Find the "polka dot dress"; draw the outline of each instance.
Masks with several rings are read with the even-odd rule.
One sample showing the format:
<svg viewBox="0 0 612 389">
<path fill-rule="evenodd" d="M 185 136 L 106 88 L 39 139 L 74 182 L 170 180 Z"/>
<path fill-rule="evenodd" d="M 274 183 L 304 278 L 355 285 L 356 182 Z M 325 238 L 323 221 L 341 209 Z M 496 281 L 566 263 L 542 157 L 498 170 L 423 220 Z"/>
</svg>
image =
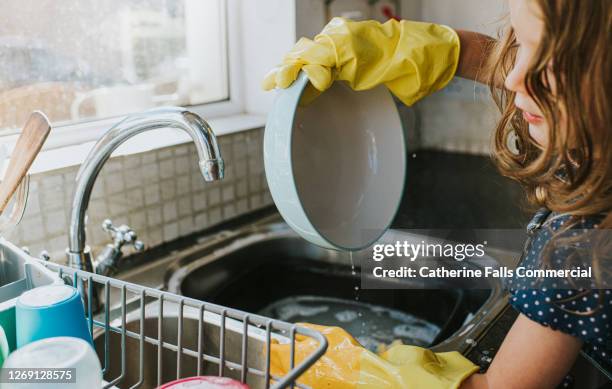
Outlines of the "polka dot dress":
<svg viewBox="0 0 612 389">
<path fill-rule="evenodd" d="M 589 287 L 574 288 L 575 284 L 564 278 L 555 278 L 535 284 L 531 279 L 515 277 L 509 281 L 511 294 L 510 304 L 521 313 L 544 326 L 567 333 L 584 341 L 583 349 L 602 364 L 612 366 L 612 299 L 611 290 L 596 289 L 594 283 Z M 569 216 L 558 216 L 546 210 L 539 210 L 528 227 L 530 237 L 520 266 L 535 268 L 541 266 L 542 254 L 546 244 L 557 231 L 569 220 Z M 554 266 L 562 267 L 570 250 L 561 248 L 553 251 L 548 261 Z M 593 229 L 600 218 L 589 218 L 575 225 L 567 232 L 572 235 L 575 228 Z"/>
</svg>

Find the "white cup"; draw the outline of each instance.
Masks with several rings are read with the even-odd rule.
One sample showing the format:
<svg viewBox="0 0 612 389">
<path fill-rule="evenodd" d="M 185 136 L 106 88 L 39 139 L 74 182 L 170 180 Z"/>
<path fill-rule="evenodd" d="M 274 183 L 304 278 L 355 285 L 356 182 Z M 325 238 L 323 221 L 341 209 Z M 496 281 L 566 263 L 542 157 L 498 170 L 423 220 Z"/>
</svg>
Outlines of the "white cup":
<svg viewBox="0 0 612 389">
<path fill-rule="evenodd" d="M 47 338 L 27 344 L 11 353 L 3 365 L 3 378 L 2 389 L 9 389 L 58 389 L 62 388 L 85 389 L 101 388 L 102 382 L 102 373 L 100 363 L 95 352 L 89 343 L 79 338 L 69 337 Z M 68 370 L 63 369 L 75 369 L 69 374 L 74 374 L 75 378 L 72 382 L 43 383 L 40 379 L 44 369 L 55 369 L 59 372 Z M 24 383 L 9 379 L 9 373 L 15 378 L 17 369 L 34 369 L 40 369 L 38 375 Z M 69 378 L 64 374 L 65 379 Z"/>
</svg>

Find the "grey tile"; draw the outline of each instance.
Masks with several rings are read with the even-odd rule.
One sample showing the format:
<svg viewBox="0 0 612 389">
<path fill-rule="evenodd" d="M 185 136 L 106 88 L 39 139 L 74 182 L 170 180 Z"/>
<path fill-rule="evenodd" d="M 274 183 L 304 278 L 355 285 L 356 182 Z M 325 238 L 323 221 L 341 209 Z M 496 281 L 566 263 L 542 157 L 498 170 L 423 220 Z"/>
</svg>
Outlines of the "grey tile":
<svg viewBox="0 0 612 389">
<path fill-rule="evenodd" d="M 114 158 L 109 159 L 104 165 L 103 170 L 108 173 L 113 172 L 118 172 L 123 170 L 123 162 L 122 158 L 112 157 Z"/>
<path fill-rule="evenodd" d="M 223 217 L 224 219 L 228 219 L 236 216 L 236 208 L 234 204 L 228 204 L 223 207 Z"/>
<path fill-rule="evenodd" d="M 216 187 L 217 188 L 212 188 L 208 190 L 207 191 L 208 202 L 209 206 L 214 206 L 219 204 L 221 200 L 221 197 L 220 188 Z"/>
<path fill-rule="evenodd" d="M 252 194 L 249 199 L 250 207 L 252 209 L 257 209 L 261 207 L 263 205 L 261 195 L 257 193 L 258 194 Z"/>
<path fill-rule="evenodd" d="M 220 207 L 216 207 L 211 209 L 208 211 L 208 222 L 209 222 L 211 226 L 219 223 L 222 219 L 221 209 Z"/>
<path fill-rule="evenodd" d="M 200 230 L 204 229 L 209 226 L 208 225 L 208 217 L 207 213 L 203 212 L 204 213 L 200 213 L 196 214 L 195 219 L 194 217 L 195 230 Z"/>
<path fill-rule="evenodd" d="M 45 212 L 53 210 L 62 209 L 64 204 L 64 200 L 63 191 L 61 187 L 53 189 L 43 189 L 40 200 L 41 200 L 41 206 L 44 211 Z"/>
<path fill-rule="evenodd" d="M 64 181 L 63 175 L 58 173 L 54 174 L 49 173 L 49 174 L 43 176 L 41 182 L 41 189 L 46 190 L 50 189 L 54 189 L 57 187 L 61 187 L 63 184 L 63 179 Z"/>
<path fill-rule="evenodd" d="M 158 184 L 150 184 L 152 185 L 147 185 L 147 186 L 144 191 L 145 203 L 147 205 L 159 204 L 161 199 L 160 192 L 160 185 Z"/>
<path fill-rule="evenodd" d="M 157 245 L 164 241 L 199 230 L 272 202 L 265 180 L 263 169 L 262 139 L 263 131 L 257 130 L 221 137 L 222 152 L 226 162 L 226 179 L 221 182 L 205 183 L 198 169 L 196 149 L 191 143 L 150 152 L 111 159 L 104 168 L 94 188 L 88 210 L 89 224 L 87 228 L 88 243 L 98 250 L 109 241 L 107 234 L 99 227 L 104 218 L 111 218 L 117 225 L 126 223 L 133 227 L 148 246 Z M 78 168 L 68 168 L 32 176 L 29 203 L 21 226 L 17 228 L 11 238 L 24 242 L 30 246 L 56 250 L 63 261 L 63 250 L 67 242 L 68 213 L 71 208 L 74 180 Z M 58 249 L 60 238 L 63 247 Z"/>
<path fill-rule="evenodd" d="M 193 233 L 195 231 L 195 227 L 193 217 L 186 217 L 179 220 L 179 233 L 182 237 L 183 236 Z"/>
<path fill-rule="evenodd" d="M 125 187 L 123 180 L 122 172 L 111 172 L 113 173 L 104 174 L 103 177 L 106 187 L 106 194 L 114 194 L 123 191 Z"/>
<path fill-rule="evenodd" d="M 206 186 L 207 183 L 205 182 L 203 177 L 200 172 L 193 172 L 191 175 L 191 187 L 193 192 L 197 192 L 203 190 Z"/>
<path fill-rule="evenodd" d="M 171 222 L 173 223 L 168 223 L 163 226 L 163 238 L 165 242 L 171 241 L 179 237 L 179 230 L 178 223 L 176 222 Z"/>
<path fill-rule="evenodd" d="M 162 212 L 163 216 L 163 221 L 164 223 L 168 223 L 176 220 L 178 215 L 177 205 L 175 201 L 171 201 L 163 204 Z"/>
<path fill-rule="evenodd" d="M 165 180 L 161 182 L 160 181 L 161 195 L 162 201 L 165 201 L 173 199 L 176 197 L 176 188 L 175 181 L 172 179 L 168 179 L 170 180 Z"/>
<path fill-rule="evenodd" d="M 100 218 L 102 219 L 108 217 L 110 213 L 106 202 L 102 199 L 95 199 L 90 201 L 87 212 L 90 217 L 95 218 Z"/>
<path fill-rule="evenodd" d="M 233 155 L 235 158 L 239 158 L 246 157 L 248 151 L 247 149 L 247 145 L 246 141 L 243 137 L 242 139 L 238 139 L 233 142 Z"/>
<path fill-rule="evenodd" d="M 146 237 L 145 236 L 146 241 L 145 243 L 148 247 L 152 247 L 161 244 L 163 241 L 163 234 L 161 226 L 156 228 L 153 228 L 149 230 Z"/>
<path fill-rule="evenodd" d="M 39 195 L 38 191 L 32 192 L 31 190 L 28 196 L 28 200 L 26 206 L 26 212 L 31 215 L 35 214 L 39 214 L 41 212 Z"/>
<path fill-rule="evenodd" d="M 158 182 L 159 180 L 159 165 L 155 163 L 153 163 L 149 164 L 143 165 L 141 175 L 142 173 L 143 180 L 145 184 L 147 184 L 153 182 Z"/>
<path fill-rule="evenodd" d="M 190 180 L 190 176 L 188 175 L 182 175 L 177 178 L 176 182 L 177 190 L 177 194 L 180 195 L 188 194 L 189 193 L 191 189 Z"/>
<path fill-rule="evenodd" d="M 273 200 L 269 191 L 267 191 L 267 190 L 263 192 L 262 197 L 262 201 L 264 204 L 265 205 L 269 205 L 273 204 Z"/>
<path fill-rule="evenodd" d="M 99 179 L 101 180 L 96 180 L 93 187 L 91 195 L 91 199 L 95 199 L 102 198 L 105 196 L 105 185 L 104 180 Z"/>
<path fill-rule="evenodd" d="M 236 184 L 236 194 L 238 198 L 241 198 L 246 196 L 247 194 L 247 181 L 245 180 L 239 180 Z"/>
<path fill-rule="evenodd" d="M 168 148 L 164 148 L 157 151 L 157 156 L 159 160 L 171 158 L 173 154 L 173 148 L 171 147 L 166 147 Z"/>
<path fill-rule="evenodd" d="M 69 183 L 73 183 L 73 185 L 76 181 L 76 176 L 78 171 L 79 170 L 75 168 L 71 168 L 65 172 L 64 175 L 64 182 L 65 184 Z"/>
<path fill-rule="evenodd" d="M 230 163 L 225 165 L 224 174 L 224 182 L 230 181 L 235 179 L 236 177 L 233 165 Z"/>
<path fill-rule="evenodd" d="M 151 164 L 157 161 L 157 155 L 155 151 L 151 151 L 141 154 L 141 163 L 144 165 Z"/>
<path fill-rule="evenodd" d="M 125 156 L 124 163 L 124 169 L 130 169 L 135 168 L 141 166 L 142 154 L 133 154 L 126 157 Z"/>
<path fill-rule="evenodd" d="M 118 194 L 114 195 L 108 197 L 107 205 L 108 205 L 111 216 L 114 218 L 125 216 L 127 216 L 128 209 L 128 204 L 123 193 Z"/>
<path fill-rule="evenodd" d="M 235 196 L 234 187 L 230 185 L 231 186 L 227 186 L 223 187 L 222 192 L 222 199 L 223 203 L 231 202 L 234 200 Z"/>
<path fill-rule="evenodd" d="M 170 158 L 168 159 L 162 160 L 159 165 L 159 170 L 161 179 L 167 179 L 172 178 L 174 177 L 176 173 L 175 168 L 175 163 L 174 159 Z"/>
<path fill-rule="evenodd" d="M 146 212 L 147 220 L 147 226 L 152 227 L 157 226 L 162 224 L 162 207 L 160 206 L 155 206 L 147 208 Z"/>
<path fill-rule="evenodd" d="M 205 210 L 207 206 L 206 200 L 206 196 L 205 192 L 199 192 L 194 194 L 192 198 L 193 200 L 193 210 L 197 212 Z"/>
<path fill-rule="evenodd" d="M 132 213 L 129 216 L 129 226 L 134 229 L 137 233 L 140 233 L 139 229 L 143 229 L 147 227 L 147 221 L 146 214 L 144 210 L 140 210 Z"/>
<path fill-rule="evenodd" d="M 188 173 L 190 169 L 189 168 L 189 164 L 194 161 L 192 161 L 186 156 L 180 156 L 175 158 L 175 170 L 176 174 L 180 174 L 179 175 Z"/>
<path fill-rule="evenodd" d="M 101 222 L 98 221 L 87 226 L 87 244 L 92 247 L 95 246 L 102 247 L 107 244 L 113 242 L 110 234 L 102 229 Z M 113 223 L 115 222 L 113 219 Z M 96 255 L 96 253 L 93 254 Z"/>
<path fill-rule="evenodd" d="M 133 168 L 131 169 L 125 169 L 124 175 L 125 187 L 128 189 L 142 187 L 144 182 L 143 176 L 141 168 Z"/>
<path fill-rule="evenodd" d="M 54 237 L 48 240 L 48 244 L 46 249 L 51 253 L 53 253 L 58 257 L 62 256 L 66 249 L 68 245 L 67 235 L 60 236 Z"/>
<path fill-rule="evenodd" d="M 250 193 L 259 192 L 261 189 L 261 181 L 257 174 L 250 173 L 252 174 L 248 177 L 249 181 L 249 189 Z"/>
<path fill-rule="evenodd" d="M 242 214 L 246 213 L 249 209 L 248 205 L 248 201 L 245 197 L 245 199 L 238 200 L 236 203 L 236 210 L 237 214 Z"/>
<path fill-rule="evenodd" d="M 234 166 L 234 170 L 236 178 L 241 178 L 245 177 L 248 173 L 247 159 L 240 159 L 235 162 Z"/>
<path fill-rule="evenodd" d="M 174 155 L 178 156 L 181 155 L 186 155 L 190 152 L 189 151 L 188 145 L 179 145 L 174 148 Z"/>
<path fill-rule="evenodd" d="M 30 218 L 26 218 L 21 221 L 20 227 L 23 231 L 21 235 L 29 242 L 39 241 L 44 239 L 45 235 L 45 229 L 43 225 L 43 218 L 39 215 Z"/>
<path fill-rule="evenodd" d="M 191 201 L 191 199 L 189 196 L 185 196 L 178 199 L 178 213 L 179 217 L 183 217 L 189 215 L 191 215 L 193 212 Z"/>
</svg>

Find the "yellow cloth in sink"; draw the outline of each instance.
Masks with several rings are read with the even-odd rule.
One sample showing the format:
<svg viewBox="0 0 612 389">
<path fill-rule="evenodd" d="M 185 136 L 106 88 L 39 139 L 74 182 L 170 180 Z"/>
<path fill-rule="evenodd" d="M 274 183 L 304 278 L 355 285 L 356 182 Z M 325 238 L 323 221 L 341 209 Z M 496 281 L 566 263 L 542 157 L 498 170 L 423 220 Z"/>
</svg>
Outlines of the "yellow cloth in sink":
<svg viewBox="0 0 612 389">
<path fill-rule="evenodd" d="M 316 389 L 410 389 L 414 388 L 443 389 L 458 388 L 463 380 L 478 370 L 477 366 L 457 352 L 435 353 L 427 349 L 415 346 L 397 345 L 378 355 L 366 350 L 346 331 L 338 327 L 328 327 L 309 324 L 299 324 L 302 326 L 314 329 L 322 333 L 328 340 L 328 348 L 324 356 L 299 378 L 298 382 Z M 290 357 L 290 344 L 273 343 L 271 347 L 271 374 L 282 376 L 288 372 Z M 319 346 L 316 340 L 298 335 L 296 339 L 295 355 L 297 364 L 312 353 Z"/>
</svg>

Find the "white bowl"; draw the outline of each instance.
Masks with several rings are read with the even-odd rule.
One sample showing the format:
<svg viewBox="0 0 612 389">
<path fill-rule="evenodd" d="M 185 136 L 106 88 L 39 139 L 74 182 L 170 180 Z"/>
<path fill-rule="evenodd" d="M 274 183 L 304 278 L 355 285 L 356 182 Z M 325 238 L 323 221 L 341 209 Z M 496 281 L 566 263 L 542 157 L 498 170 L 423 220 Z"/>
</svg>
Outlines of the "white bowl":
<svg viewBox="0 0 612 389">
<path fill-rule="evenodd" d="M 344 83 L 338 82 L 311 103 L 304 106 L 298 105 L 308 80 L 304 73 L 288 88 L 279 92 L 267 121 L 264 138 L 264 159 L 266 176 L 273 199 L 285 221 L 302 237 L 313 243 L 326 248 L 353 251 L 370 246 L 386 231 L 397 211 L 403 192 L 406 168 L 405 141 L 400 118 L 393 98 L 384 86 L 366 91 L 355 92 Z"/>
</svg>

